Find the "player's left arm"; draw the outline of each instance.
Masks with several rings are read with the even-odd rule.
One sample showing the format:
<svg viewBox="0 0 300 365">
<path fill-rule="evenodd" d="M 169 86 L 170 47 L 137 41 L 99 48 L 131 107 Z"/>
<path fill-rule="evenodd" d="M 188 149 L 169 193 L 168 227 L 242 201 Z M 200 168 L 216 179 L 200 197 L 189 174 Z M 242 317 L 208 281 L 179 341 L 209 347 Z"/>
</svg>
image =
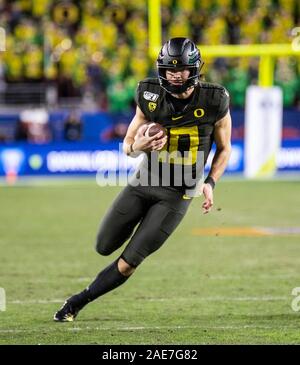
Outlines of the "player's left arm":
<svg viewBox="0 0 300 365">
<path fill-rule="evenodd" d="M 220 178 L 224 172 L 229 160 L 231 151 L 231 116 L 229 110 L 228 110 L 227 114 L 222 118 L 216 122 L 214 132 L 214 139 L 216 146 L 216 151 L 214 155 L 210 171 L 208 176 L 215 184 Z M 205 183 L 203 186 L 203 192 L 205 200 L 202 206 L 204 213 L 208 213 L 211 209 L 213 205 L 213 189 L 211 184 Z"/>
</svg>

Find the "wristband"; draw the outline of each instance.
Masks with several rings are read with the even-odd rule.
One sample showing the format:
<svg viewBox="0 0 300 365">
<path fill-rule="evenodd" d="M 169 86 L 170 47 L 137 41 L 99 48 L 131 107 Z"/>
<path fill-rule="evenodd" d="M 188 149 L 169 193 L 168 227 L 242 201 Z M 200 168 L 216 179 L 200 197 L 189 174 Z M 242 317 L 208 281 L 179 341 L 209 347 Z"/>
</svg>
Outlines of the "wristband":
<svg viewBox="0 0 300 365">
<path fill-rule="evenodd" d="M 214 180 L 211 176 L 207 176 L 207 177 L 204 182 L 205 183 L 211 185 L 212 189 L 214 189 L 215 185 L 216 184 Z"/>
<path fill-rule="evenodd" d="M 133 148 L 133 143 L 129 145 L 129 152 L 128 156 L 129 156 L 134 158 L 139 156 L 142 152 L 140 151 L 135 151 Z"/>
</svg>

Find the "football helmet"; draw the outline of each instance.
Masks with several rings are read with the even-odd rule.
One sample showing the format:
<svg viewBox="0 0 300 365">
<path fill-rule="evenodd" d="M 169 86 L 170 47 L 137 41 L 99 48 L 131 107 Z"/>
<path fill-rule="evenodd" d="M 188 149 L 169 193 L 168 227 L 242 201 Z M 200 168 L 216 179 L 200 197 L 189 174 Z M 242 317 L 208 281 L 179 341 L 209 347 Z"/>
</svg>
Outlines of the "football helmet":
<svg viewBox="0 0 300 365">
<path fill-rule="evenodd" d="M 157 59 L 158 76 L 160 84 L 167 92 L 177 94 L 185 92 L 189 87 L 194 86 L 198 83 L 201 69 L 204 63 L 201 58 L 200 52 L 196 45 L 188 38 L 177 37 L 179 38 L 173 38 L 166 42 L 161 49 Z M 190 69 L 190 74 L 187 80 L 181 85 L 173 85 L 166 79 L 166 69 Z"/>
</svg>

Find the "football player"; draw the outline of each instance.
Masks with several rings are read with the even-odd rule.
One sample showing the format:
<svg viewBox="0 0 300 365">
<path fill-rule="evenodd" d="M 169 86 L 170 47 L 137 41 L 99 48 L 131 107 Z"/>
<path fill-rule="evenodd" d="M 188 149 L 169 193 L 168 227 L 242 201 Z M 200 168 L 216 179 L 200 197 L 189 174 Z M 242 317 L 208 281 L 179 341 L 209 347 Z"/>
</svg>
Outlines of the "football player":
<svg viewBox="0 0 300 365">
<path fill-rule="evenodd" d="M 102 220 L 97 236 L 96 249 L 100 255 L 109 255 L 119 248 L 129 239 L 120 257 L 104 268 L 87 288 L 67 299 L 62 308 L 55 313 L 54 320 L 63 322 L 74 320 L 78 313 L 86 304 L 125 283 L 145 258 L 161 247 L 182 220 L 192 200 L 193 194 L 186 194 L 197 186 L 197 180 L 190 179 L 192 183 L 179 172 L 188 165 L 192 178 L 198 173 L 197 169 L 205 164 L 213 142 L 217 145 L 209 174 L 200 186 L 204 197 L 203 212 L 208 213 L 213 205 L 213 189 L 226 168 L 231 150 L 231 119 L 229 109 L 229 95 L 225 88 L 217 84 L 200 81 L 200 73 L 203 63 L 199 50 L 193 42 L 186 38 L 173 38 L 164 44 L 157 58 L 158 78 L 147 78 L 139 83 L 136 95 L 136 113 L 129 126 L 123 145 L 124 152 L 128 155 L 135 156 L 144 152 L 144 161 L 131 181 L 119 194 Z M 151 137 L 146 133 L 149 121 L 161 124 L 168 132 L 164 137 L 162 131 Z M 171 168 L 167 179 L 163 178 L 163 170 L 167 165 Z M 152 162 L 157 162 L 155 171 L 150 170 L 156 165 Z M 141 179 L 147 174 L 147 179 Z M 202 163 L 198 163 L 202 157 Z"/>
</svg>

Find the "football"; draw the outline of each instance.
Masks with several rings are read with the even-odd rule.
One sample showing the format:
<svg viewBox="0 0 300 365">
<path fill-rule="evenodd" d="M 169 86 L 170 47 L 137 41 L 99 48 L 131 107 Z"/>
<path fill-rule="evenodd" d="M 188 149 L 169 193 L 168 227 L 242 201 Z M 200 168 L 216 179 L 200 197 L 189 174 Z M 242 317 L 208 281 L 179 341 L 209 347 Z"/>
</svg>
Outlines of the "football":
<svg viewBox="0 0 300 365">
<path fill-rule="evenodd" d="M 158 123 L 154 123 L 153 121 L 153 123 L 149 123 L 149 126 L 147 130 L 145 131 L 145 135 L 149 137 L 152 137 L 161 131 L 163 131 L 163 135 L 159 138 L 162 138 L 167 135 L 166 130 L 161 124 Z"/>
</svg>

